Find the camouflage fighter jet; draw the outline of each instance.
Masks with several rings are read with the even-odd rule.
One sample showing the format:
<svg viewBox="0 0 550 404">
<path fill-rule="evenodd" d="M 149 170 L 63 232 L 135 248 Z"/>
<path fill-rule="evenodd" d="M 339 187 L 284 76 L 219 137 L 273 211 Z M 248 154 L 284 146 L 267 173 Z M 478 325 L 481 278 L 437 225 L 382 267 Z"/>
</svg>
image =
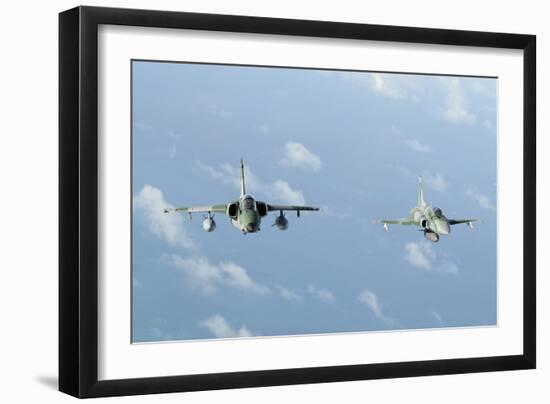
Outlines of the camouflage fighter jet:
<svg viewBox="0 0 550 404">
<path fill-rule="evenodd" d="M 214 219 L 214 213 L 223 213 L 227 215 L 234 226 L 241 230 L 243 234 L 254 233 L 260 230 L 261 218 L 267 216 L 270 211 L 279 211 L 279 213 L 275 218 L 274 226 L 281 230 L 286 230 L 288 227 L 288 221 L 283 212 L 286 211 L 296 211 L 298 218 L 301 211 L 318 211 L 319 207 L 287 205 L 277 205 L 255 200 L 253 196 L 246 193 L 245 187 L 244 168 L 243 160 L 241 158 L 240 171 L 240 183 L 241 189 L 239 199 L 225 204 L 205 206 L 168 208 L 164 210 L 165 213 L 178 212 L 187 212 L 190 219 L 192 213 L 199 212 L 206 213 L 202 226 L 206 232 L 211 232 L 215 230 L 216 226 Z"/>
<path fill-rule="evenodd" d="M 379 220 L 378 222 L 382 224 L 387 231 L 388 225 L 392 224 L 417 226 L 421 227 L 420 231 L 423 231 L 426 238 L 434 243 L 439 241 L 440 236 L 450 234 L 452 225 L 465 223 L 471 228 L 473 228 L 473 222 L 478 220 L 474 218 L 462 219 L 449 219 L 444 216 L 441 209 L 426 204 L 424 200 L 423 184 L 422 177 L 419 177 L 418 189 L 417 206 L 411 209 L 410 213 L 408 218 L 393 220 Z"/>
</svg>

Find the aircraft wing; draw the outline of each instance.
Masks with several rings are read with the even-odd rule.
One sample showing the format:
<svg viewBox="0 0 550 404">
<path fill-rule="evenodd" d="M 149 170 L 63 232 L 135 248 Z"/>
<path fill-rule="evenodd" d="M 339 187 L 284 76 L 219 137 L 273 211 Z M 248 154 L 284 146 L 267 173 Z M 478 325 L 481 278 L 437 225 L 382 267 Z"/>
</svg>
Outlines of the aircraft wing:
<svg viewBox="0 0 550 404">
<path fill-rule="evenodd" d="M 321 209 L 318 207 L 307 206 L 287 205 L 277 205 L 267 204 L 268 211 L 299 211 L 297 212 L 304 211 L 318 211 Z"/>
<path fill-rule="evenodd" d="M 413 221 L 415 220 L 405 219 L 399 219 L 395 220 L 380 220 L 377 222 L 383 224 L 384 229 L 388 231 L 388 226 L 389 224 L 406 225 L 419 225 L 419 222 Z"/>
<path fill-rule="evenodd" d="M 222 205 L 199 206 L 191 207 L 184 207 L 168 208 L 164 209 L 164 213 L 177 212 L 185 212 L 189 213 L 202 212 L 209 212 L 226 213 L 226 204 Z"/>
<path fill-rule="evenodd" d="M 449 219 L 448 221 L 449 225 L 454 225 L 458 224 L 467 223 L 471 228 L 472 226 L 472 222 L 474 222 L 478 220 L 474 218 L 470 218 L 468 219 Z"/>
<path fill-rule="evenodd" d="M 385 228 L 388 224 L 408 225 L 419 225 L 419 222 L 413 220 L 407 219 L 399 219 L 395 220 L 379 220 L 378 222 L 384 225 Z"/>
</svg>

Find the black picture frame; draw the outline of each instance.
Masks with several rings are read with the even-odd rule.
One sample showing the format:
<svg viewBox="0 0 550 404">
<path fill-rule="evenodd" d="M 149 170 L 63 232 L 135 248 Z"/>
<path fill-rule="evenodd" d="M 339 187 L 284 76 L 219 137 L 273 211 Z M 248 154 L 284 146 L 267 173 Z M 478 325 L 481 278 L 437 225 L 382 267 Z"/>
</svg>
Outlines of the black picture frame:
<svg viewBox="0 0 550 404">
<path fill-rule="evenodd" d="M 536 37 L 532 35 L 481 32 L 255 17 L 144 10 L 85 7 L 77 7 L 59 14 L 59 356 L 59 391 L 81 398 L 283 385 L 495 371 L 536 368 L 536 127 Z M 524 144 L 523 199 L 524 206 L 523 261 L 523 354 L 517 355 L 474 358 L 269 370 L 98 381 L 98 119 L 98 28 L 99 24 L 202 30 L 380 41 L 518 49 L 523 51 L 523 140 Z"/>
</svg>

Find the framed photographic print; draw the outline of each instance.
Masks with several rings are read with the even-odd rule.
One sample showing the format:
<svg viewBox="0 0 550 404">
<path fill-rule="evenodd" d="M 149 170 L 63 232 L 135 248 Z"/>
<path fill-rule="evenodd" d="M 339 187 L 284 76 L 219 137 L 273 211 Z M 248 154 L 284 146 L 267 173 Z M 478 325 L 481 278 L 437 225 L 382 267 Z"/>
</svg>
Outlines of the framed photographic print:
<svg viewBox="0 0 550 404">
<path fill-rule="evenodd" d="M 80 398 L 535 368 L 535 324 L 535 36 L 525 35 L 143 10 L 80 7 L 60 13 L 60 390 Z"/>
</svg>

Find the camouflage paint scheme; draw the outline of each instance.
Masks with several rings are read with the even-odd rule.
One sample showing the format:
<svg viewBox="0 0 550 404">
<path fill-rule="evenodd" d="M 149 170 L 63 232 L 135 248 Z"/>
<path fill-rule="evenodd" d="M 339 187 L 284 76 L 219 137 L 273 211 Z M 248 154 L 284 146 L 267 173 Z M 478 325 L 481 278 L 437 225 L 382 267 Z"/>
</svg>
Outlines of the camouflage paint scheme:
<svg viewBox="0 0 550 404">
<path fill-rule="evenodd" d="M 450 226 L 463 223 L 467 223 L 470 228 L 473 228 L 473 222 L 478 220 L 474 218 L 462 219 L 449 219 L 445 216 L 440 208 L 430 206 L 425 203 L 424 197 L 422 177 L 419 176 L 417 205 L 410 210 L 409 217 L 405 219 L 391 220 L 380 220 L 386 230 L 388 230 L 388 225 L 391 224 L 419 226 L 424 232 L 424 236 L 432 242 L 438 242 L 441 235 L 447 235 L 452 231 Z"/>
<path fill-rule="evenodd" d="M 267 215 L 270 211 L 280 211 L 273 225 L 280 230 L 286 230 L 288 227 L 288 221 L 282 211 L 296 211 L 299 218 L 301 211 L 318 211 L 319 207 L 291 205 L 276 205 L 256 200 L 252 195 L 246 194 L 244 172 L 244 164 L 241 158 L 240 167 L 240 180 L 241 190 L 239 199 L 226 204 L 189 207 L 168 208 L 164 210 L 165 213 L 176 212 L 187 212 L 191 218 L 191 213 L 207 213 L 203 222 L 203 229 L 208 232 L 212 232 L 216 226 L 213 213 L 223 213 L 230 217 L 231 223 L 245 234 L 260 231 L 261 219 Z"/>
</svg>

